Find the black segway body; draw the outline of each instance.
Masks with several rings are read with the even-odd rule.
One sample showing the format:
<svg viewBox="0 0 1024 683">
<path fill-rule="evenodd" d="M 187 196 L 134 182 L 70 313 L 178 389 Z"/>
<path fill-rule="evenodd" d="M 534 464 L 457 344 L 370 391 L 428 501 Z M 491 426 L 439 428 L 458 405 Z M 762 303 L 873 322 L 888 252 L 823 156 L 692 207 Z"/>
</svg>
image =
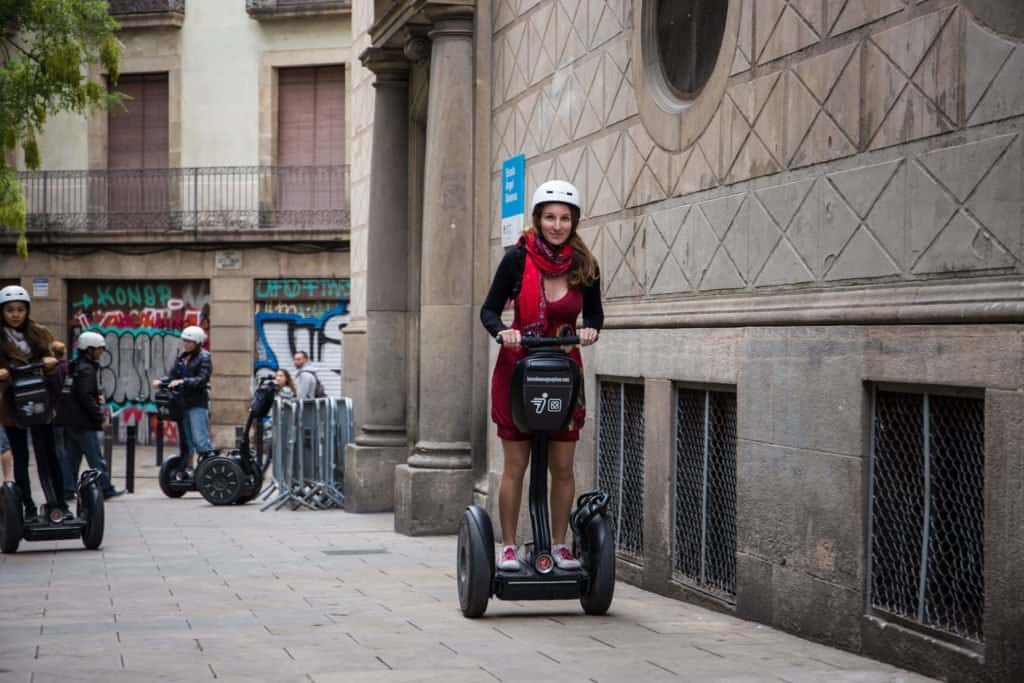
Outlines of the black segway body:
<svg viewBox="0 0 1024 683">
<path fill-rule="evenodd" d="M 206 500 L 214 505 L 244 504 L 254 499 L 262 488 L 264 470 L 262 461 L 262 454 L 256 452 L 249 446 L 249 431 L 254 423 L 266 417 L 272 407 L 277 388 L 272 378 L 267 377 L 262 379 L 254 392 L 250 405 L 250 410 L 240 445 L 236 448 L 217 450 L 205 457 L 195 470 L 195 487 Z"/>
<path fill-rule="evenodd" d="M 550 551 L 551 543 L 548 513 L 547 454 L 549 433 L 565 430 L 570 421 L 580 388 L 580 367 L 563 350 L 531 350 L 515 367 L 511 390 L 511 411 L 518 430 L 533 433 L 531 449 L 529 504 L 534 543 L 519 571 L 495 570 L 493 527 L 485 510 L 471 505 L 465 511 L 458 538 L 457 573 L 460 606 L 465 616 L 473 618 L 483 615 L 490 595 L 506 600 L 580 599 L 587 614 L 603 614 L 610 607 L 615 575 L 614 540 L 608 532 L 606 522 L 607 495 L 596 492 L 581 495 L 573 518 L 580 522 L 580 529 L 573 527 L 582 568 L 568 571 L 558 568 Z M 578 337 L 564 338 L 524 338 L 523 345 L 530 349 L 578 343 Z"/>
<path fill-rule="evenodd" d="M 36 425 L 47 424 L 52 420 L 52 405 L 48 386 L 41 363 L 33 363 L 11 368 L 12 381 L 11 394 L 15 415 L 15 419 L 19 426 L 26 428 Z"/>
<path fill-rule="evenodd" d="M 75 519 L 64 520 L 62 510 L 44 506 L 43 515 L 38 519 L 28 521 L 24 519 L 19 490 L 10 482 L 5 482 L 0 489 L 0 551 L 7 553 L 16 552 L 22 539 L 29 541 L 49 541 L 81 538 L 86 549 L 97 549 L 102 543 L 105 521 L 103 496 L 100 487 L 100 473 L 95 470 L 88 470 L 82 474 L 78 487 L 78 509 Z"/>
</svg>

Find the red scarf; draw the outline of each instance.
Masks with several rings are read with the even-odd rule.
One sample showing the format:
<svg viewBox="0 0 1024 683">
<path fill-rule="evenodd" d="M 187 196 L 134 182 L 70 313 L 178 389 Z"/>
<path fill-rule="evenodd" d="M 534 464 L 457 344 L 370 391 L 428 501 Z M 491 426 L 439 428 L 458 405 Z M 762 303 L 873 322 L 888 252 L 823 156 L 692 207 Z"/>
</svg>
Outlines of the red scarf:
<svg viewBox="0 0 1024 683">
<path fill-rule="evenodd" d="M 542 275 L 555 276 L 565 274 L 572 265 L 573 248 L 568 240 L 558 249 L 553 248 L 540 239 L 535 231 L 530 231 L 521 236 L 518 245 L 526 248 L 526 254 L 522 282 L 517 302 L 517 320 L 519 328 L 524 335 L 543 336 L 547 334 L 547 303 L 543 291 Z"/>
</svg>

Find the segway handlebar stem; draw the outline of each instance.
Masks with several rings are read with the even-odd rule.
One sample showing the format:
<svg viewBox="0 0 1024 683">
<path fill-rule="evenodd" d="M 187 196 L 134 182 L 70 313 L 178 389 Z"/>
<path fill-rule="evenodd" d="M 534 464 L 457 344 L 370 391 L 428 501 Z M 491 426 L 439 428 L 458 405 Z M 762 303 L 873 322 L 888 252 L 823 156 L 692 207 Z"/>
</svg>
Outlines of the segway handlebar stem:
<svg viewBox="0 0 1024 683">
<path fill-rule="evenodd" d="M 580 340 L 578 336 L 550 337 L 523 336 L 521 340 L 520 345 L 526 348 L 538 348 L 568 346 L 580 345 Z M 497 344 L 502 345 L 503 341 L 500 335 L 495 337 Z"/>
</svg>

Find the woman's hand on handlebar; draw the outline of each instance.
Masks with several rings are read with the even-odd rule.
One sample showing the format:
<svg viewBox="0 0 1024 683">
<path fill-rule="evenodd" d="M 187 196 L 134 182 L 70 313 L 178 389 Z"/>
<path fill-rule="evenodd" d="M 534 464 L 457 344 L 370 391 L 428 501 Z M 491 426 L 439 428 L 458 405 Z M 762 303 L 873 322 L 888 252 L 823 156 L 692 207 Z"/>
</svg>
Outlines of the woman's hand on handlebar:
<svg viewBox="0 0 1024 683">
<path fill-rule="evenodd" d="M 497 337 L 502 345 L 509 346 L 514 348 L 520 346 L 522 338 L 521 331 L 511 328 L 500 331 Z"/>
<path fill-rule="evenodd" d="M 594 343 L 598 340 L 599 335 L 597 330 L 593 328 L 579 328 L 577 331 L 581 346 L 588 346 Z"/>
<path fill-rule="evenodd" d="M 0 382 L 6 382 L 10 380 L 10 371 L 5 368 L 0 368 Z"/>
<path fill-rule="evenodd" d="M 54 357 L 45 357 L 42 359 L 42 363 L 44 371 L 48 373 L 54 370 L 57 366 L 58 360 Z"/>
</svg>

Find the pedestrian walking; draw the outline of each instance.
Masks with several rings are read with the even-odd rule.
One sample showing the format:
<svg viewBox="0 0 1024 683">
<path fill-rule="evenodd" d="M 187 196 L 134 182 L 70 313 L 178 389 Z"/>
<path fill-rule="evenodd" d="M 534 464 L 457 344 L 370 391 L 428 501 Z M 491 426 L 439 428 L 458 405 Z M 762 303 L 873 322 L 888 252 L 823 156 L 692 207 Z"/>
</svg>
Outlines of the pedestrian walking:
<svg viewBox="0 0 1024 683">
<path fill-rule="evenodd" d="M 503 343 L 492 376 L 492 414 L 503 449 L 504 468 L 499 490 L 499 513 L 503 539 L 498 564 L 502 570 L 519 570 L 515 541 L 524 475 L 530 460 L 530 435 L 518 431 L 513 422 L 509 397 L 514 365 L 526 354 L 520 343 L 523 336 L 578 336 L 583 347 L 595 343 L 603 321 L 598 265 L 577 231 L 582 207 L 578 190 L 569 182 L 554 180 L 543 183 L 533 195 L 532 224 L 501 260 L 480 313 L 482 323 L 492 336 L 500 337 Z M 574 569 L 580 566 L 564 541 L 575 488 L 573 465 L 575 448 L 585 416 L 585 393 L 581 383 L 578 400 L 569 429 L 550 435 L 549 456 L 552 553 L 559 568 Z M 511 329 L 502 324 L 501 315 L 507 301 L 514 301 L 515 315 Z M 568 353 L 583 370 L 578 346 Z M 576 322 L 582 310 L 583 326 L 577 330 Z"/>
<path fill-rule="evenodd" d="M 293 354 L 293 362 L 296 368 L 294 379 L 297 388 L 296 397 L 300 399 L 306 399 L 324 397 L 326 393 L 315 371 L 309 362 L 307 352 L 299 350 Z"/>
<path fill-rule="evenodd" d="M 298 393 L 296 385 L 288 371 L 283 368 L 276 369 L 274 381 L 278 388 L 277 396 L 283 399 L 295 399 Z"/>
<path fill-rule="evenodd" d="M 104 498 L 115 497 L 125 492 L 114 487 L 110 478 L 109 465 L 102 456 L 99 434 L 106 420 L 99 380 L 99 359 L 106 350 L 104 337 L 98 333 L 87 331 L 80 335 L 77 342 L 77 356 L 68 369 L 69 383 L 65 383 L 66 388 L 58 402 L 57 422 L 63 427 L 64 445 L 64 468 L 65 498 L 74 496 L 74 485 L 77 480 L 83 455 L 90 468 L 100 472 L 100 485 Z"/>
</svg>

